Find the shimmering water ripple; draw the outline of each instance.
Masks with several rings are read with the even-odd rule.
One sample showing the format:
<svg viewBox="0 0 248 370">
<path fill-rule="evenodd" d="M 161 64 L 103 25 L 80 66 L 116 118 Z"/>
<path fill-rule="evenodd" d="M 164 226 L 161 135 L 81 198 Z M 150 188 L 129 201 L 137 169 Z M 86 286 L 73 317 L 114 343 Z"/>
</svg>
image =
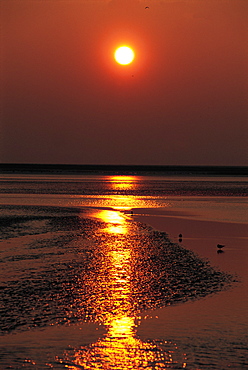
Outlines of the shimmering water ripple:
<svg viewBox="0 0 248 370">
<path fill-rule="evenodd" d="M 116 195 L 129 196 L 165 196 L 169 195 L 200 196 L 240 196 L 247 197 L 247 178 L 243 177 L 237 181 L 232 181 L 228 177 L 223 181 L 218 181 L 218 178 L 211 177 L 209 178 L 200 178 L 192 180 L 192 178 L 185 179 L 184 177 L 178 178 L 155 177 L 149 176 L 145 177 L 137 176 L 77 176 L 73 179 L 69 178 L 53 177 L 25 176 L 18 176 L 15 178 L 0 178 L 0 194 L 42 194 L 79 195 L 83 196 L 87 195 L 91 195 L 95 196 L 104 195 L 112 197 Z"/>
<path fill-rule="evenodd" d="M 15 248 L 14 254 L 7 251 L 1 256 L 1 271 L 8 271 L 9 279 L 2 282 L 2 300 L 4 304 L 3 315 L 1 315 L 1 331 L 24 330 L 36 326 L 44 326 L 60 322 L 91 321 L 107 322 L 105 318 L 120 312 L 136 316 L 141 310 L 169 305 L 202 297 L 222 289 L 230 280 L 230 276 L 215 270 L 205 261 L 201 260 L 192 252 L 170 242 L 165 233 L 159 232 L 143 224 L 131 222 L 109 224 L 106 231 L 106 223 L 79 215 L 60 214 L 57 209 L 56 214 L 40 215 L 40 219 L 31 215 L 21 222 L 22 235 L 35 235 L 20 247 Z M 20 221 L 12 218 L 12 224 L 5 229 L 4 238 L 20 236 Z"/>
<path fill-rule="evenodd" d="M 10 214 L 3 219 L 2 241 L 3 245 L 0 262 L 2 274 L 1 283 L 1 300 L 2 304 L 0 323 L 2 335 L 24 332 L 39 327 L 45 328 L 52 325 L 70 325 L 80 322 L 96 322 L 104 324 L 108 333 L 90 346 L 74 348 L 70 351 L 66 350 L 63 356 L 55 356 L 51 366 L 60 368 L 81 369 L 149 369 L 186 368 L 185 355 L 169 348 L 175 344 L 167 342 L 143 342 L 135 335 L 141 311 L 180 303 L 201 298 L 226 288 L 234 280 L 231 276 L 213 269 L 207 262 L 200 259 L 192 252 L 170 241 L 165 233 L 156 231 L 144 224 L 134 222 L 123 213 L 111 210 L 100 210 L 91 215 L 71 209 L 26 207 L 15 211 L 15 218 Z M 32 369 L 31 361 L 24 367 Z M 48 368 L 44 366 L 36 369 Z"/>
</svg>

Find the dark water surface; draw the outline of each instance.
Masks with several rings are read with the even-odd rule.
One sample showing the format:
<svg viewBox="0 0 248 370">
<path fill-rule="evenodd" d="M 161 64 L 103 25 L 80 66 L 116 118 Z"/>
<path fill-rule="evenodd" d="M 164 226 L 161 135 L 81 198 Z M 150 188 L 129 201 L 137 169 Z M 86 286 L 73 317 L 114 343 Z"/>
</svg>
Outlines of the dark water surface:
<svg viewBox="0 0 248 370">
<path fill-rule="evenodd" d="M 33 176 L 5 177 L 0 182 L 1 199 L 0 226 L 1 307 L 0 326 L 1 330 L 0 369 L 101 369 L 211 369 L 241 369 L 246 367 L 247 337 L 243 336 L 238 348 L 234 349 L 227 336 L 219 337 L 219 349 L 226 340 L 228 361 L 217 358 L 216 333 L 208 331 L 208 349 L 202 338 L 193 343 L 188 353 L 176 344 L 175 340 L 162 334 L 159 328 L 151 330 L 148 337 L 141 339 L 137 332 L 144 322 L 146 312 L 164 312 L 177 307 L 189 307 L 186 303 L 203 301 L 222 292 L 233 290 L 241 284 L 239 275 L 221 270 L 202 257 L 173 240 L 164 232 L 156 230 L 144 223 L 134 220 L 135 209 L 144 209 L 151 214 L 159 208 L 166 212 L 168 206 L 179 217 L 179 208 L 167 205 L 184 201 L 184 210 L 199 208 L 206 200 L 204 196 L 213 197 L 213 202 L 208 202 L 210 209 L 221 208 L 216 218 L 233 210 L 233 217 L 241 217 L 242 221 L 246 202 L 237 200 L 246 198 L 247 184 L 245 179 L 228 181 L 199 179 L 182 181 L 178 179 L 94 176 L 86 178 Z M 222 192 L 223 197 L 232 198 L 221 202 L 214 198 Z M 211 336 L 215 336 L 215 344 L 211 351 Z M 199 197 L 196 201 L 188 196 Z"/>
</svg>

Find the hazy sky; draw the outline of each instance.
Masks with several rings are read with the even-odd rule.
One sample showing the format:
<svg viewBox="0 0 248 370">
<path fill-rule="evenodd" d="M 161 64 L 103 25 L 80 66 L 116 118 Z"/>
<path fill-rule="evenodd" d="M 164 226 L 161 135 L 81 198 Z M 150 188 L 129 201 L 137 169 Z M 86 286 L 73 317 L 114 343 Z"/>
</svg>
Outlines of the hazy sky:
<svg viewBox="0 0 248 370">
<path fill-rule="evenodd" d="M 20 163 L 116 164 L 195 165 L 248 165 L 248 0 L 141 0 L 98 0 L 1 0 L 0 6 L 1 16 L 1 138 L 0 161 Z M 132 46 L 136 54 L 135 62 L 128 66 L 120 66 L 114 60 L 113 54 L 116 47 L 123 44 Z"/>
</svg>

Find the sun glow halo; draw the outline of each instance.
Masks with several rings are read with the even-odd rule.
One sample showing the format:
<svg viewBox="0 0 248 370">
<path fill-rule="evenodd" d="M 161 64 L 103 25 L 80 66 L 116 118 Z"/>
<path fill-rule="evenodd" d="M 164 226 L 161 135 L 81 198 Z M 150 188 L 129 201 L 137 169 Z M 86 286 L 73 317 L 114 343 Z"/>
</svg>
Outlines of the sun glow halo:
<svg viewBox="0 0 248 370">
<path fill-rule="evenodd" d="M 117 63 L 123 65 L 127 65 L 133 62 L 134 58 L 135 58 L 135 54 L 131 47 L 127 46 L 119 46 L 115 51 L 114 56 Z"/>
</svg>

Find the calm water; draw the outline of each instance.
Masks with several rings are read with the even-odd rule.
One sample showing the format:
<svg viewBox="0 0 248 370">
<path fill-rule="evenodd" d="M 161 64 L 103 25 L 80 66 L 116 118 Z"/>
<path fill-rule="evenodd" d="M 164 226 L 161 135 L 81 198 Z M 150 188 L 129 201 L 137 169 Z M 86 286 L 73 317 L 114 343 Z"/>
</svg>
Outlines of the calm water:
<svg viewBox="0 0 248 370">
<path fill-rule="evenodd" d="M 74 176 L 2 175 L 0 181 L 0 221 L 1 311 L 0 324 L 1 328 L 0 369 L 121 369 L 241 369 L 248 368 L 247 271 L 247 178 L 179 178 L 123 176 Z M 225 252 L 217 254 L 216 249 L 210 249 L 203 243 L 218 241 L 221 237 L 227 246 Z M 183 230 L 183 242 L 178 240 L 178 230 Z"/>
</svg>

